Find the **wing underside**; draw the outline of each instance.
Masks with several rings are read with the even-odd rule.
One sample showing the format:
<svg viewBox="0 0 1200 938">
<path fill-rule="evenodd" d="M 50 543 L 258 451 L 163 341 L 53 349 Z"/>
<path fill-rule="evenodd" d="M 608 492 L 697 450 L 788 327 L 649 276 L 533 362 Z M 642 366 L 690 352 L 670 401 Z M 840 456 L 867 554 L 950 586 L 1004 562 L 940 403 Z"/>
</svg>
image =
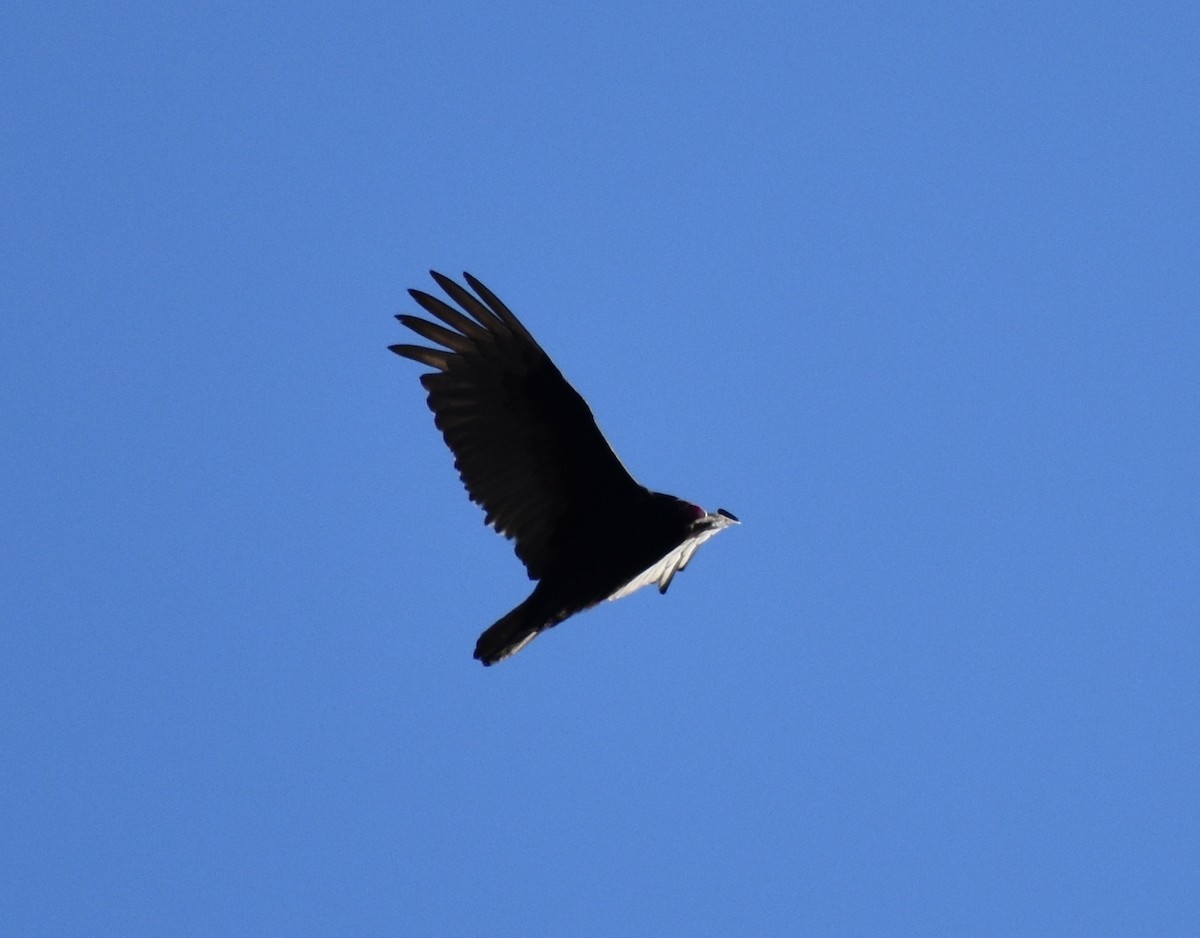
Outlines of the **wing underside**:
<svg viewBox="0 0 1200 938">
<path fill-rule="evenodd" d="M 665 593 L 670 585 L 676 573 L 684 570 L 700 545 L 719 532 L 720 528 L 709 528 L 693 535 L 653 565 L 622 586 L 606 599 L 613 601 L 625 597 L 646 586 L 657 584 L 660 594 Z"/>
</svg>

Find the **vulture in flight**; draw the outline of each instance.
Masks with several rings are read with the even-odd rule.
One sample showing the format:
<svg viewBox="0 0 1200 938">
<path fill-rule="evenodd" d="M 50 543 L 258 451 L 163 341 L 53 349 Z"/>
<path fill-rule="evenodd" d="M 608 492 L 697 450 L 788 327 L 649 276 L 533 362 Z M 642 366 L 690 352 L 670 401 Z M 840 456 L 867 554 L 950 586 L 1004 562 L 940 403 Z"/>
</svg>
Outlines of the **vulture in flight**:
<svg viewBox="0 0 1200 938">
<path fill-rule="evenodd" d="M 713 513 L 671 495 L 653 492 L 633 480 L 600 431 L 588 406 L 514 314 L 488 288 L 469 274 L 463 274 L 473 292 L 435 271 L 432 277 L 457 307 L 417 289 L 409 294 L 438 323 L 408 315 L 397 315 L 400 322 L 434 347 L 398 343 L 389 350 L 433 369 L 420 377 L 436 425 L 445 439 L 470 498 L 486 511 L 485 523 L 515 542 L 515 552 L 537 584 L 528 598 L 481 634 L 473 656 L 487 667 L 515 654 L 543 631 L 606 599 L 615 600 L 653 583 L 664 594 L 676 573 L 685 568 L 700 544 L 739 520 L 723 508 Z"/>
</svg>

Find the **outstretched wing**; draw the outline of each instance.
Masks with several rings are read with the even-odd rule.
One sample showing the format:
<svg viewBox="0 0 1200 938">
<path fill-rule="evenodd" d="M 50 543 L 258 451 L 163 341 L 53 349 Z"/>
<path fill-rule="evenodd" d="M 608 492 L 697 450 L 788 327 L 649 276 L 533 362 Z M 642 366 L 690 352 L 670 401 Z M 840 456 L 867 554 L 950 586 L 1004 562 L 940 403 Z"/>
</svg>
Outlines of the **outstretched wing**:
<svg viewBox="0 0 1200 938">
<path fill-rule="evenodd" d="M 556 531 L 561 535 L 564 518 L 578 516 L 590 507 L 615 506 L 639 489 L 598 429 L 590 409 L 512 312 L 470 274 L 463 275 L 476 295 L 438 272 L 431 272 L 436 282 L 463 311 L 419 290 L 408 291 L 415 301 L 444 326 L 409 315 L 396 316 L 405 326 L 440 348 L 401 344 L 390 346 L 392 352 L 436 369 L 421 377 L 436 424 L 455 457 L 455 465 L 471 499 L 485 509 L 487 523 L 516 543 L 516 552 L 533 580 L 543 576 L 556 548 Z"/>
</svg>

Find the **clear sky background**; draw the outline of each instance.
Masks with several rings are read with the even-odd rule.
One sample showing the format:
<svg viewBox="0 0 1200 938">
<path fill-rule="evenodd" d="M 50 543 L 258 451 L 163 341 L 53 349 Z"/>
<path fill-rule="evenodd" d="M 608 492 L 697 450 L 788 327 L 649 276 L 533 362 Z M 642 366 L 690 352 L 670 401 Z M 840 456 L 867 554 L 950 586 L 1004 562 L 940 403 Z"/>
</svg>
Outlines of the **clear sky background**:
<svg viewBox="0 0 1200 938">
<path fill-rule="evenodd" d="M 3 585 L 0 595 L 0 933 L 7 935 L 1200 935 L 1200 309 L 1200 14 L 1195 3 L 906 3 L 8 4 L 0 59 Z M 586 398 L 622 459 L 645 485 L 739 514 L 744 524 L 706 545 L 664 598 L 649 590 L 573 620 L 486 672 L 470 657 L 477 634 L 530 591 L 519 562 L 465 496 L 425 405 L 416 366 L 385 351 L 429 268 L 477 274 L 514 308 Z"/>
</svg>

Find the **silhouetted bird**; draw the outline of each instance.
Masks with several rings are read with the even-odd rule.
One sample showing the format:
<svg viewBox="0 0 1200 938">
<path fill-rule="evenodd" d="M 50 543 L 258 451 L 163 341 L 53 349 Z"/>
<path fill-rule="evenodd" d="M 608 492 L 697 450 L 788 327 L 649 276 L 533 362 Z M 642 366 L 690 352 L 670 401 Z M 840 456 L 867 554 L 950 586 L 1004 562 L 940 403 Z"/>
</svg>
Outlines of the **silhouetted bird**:
<svg viewBox="0 0 1200 938">
<path fill-rule="evenodd" d="M 473 655 L 487 667 L 516 653 L 544 630 L 606 599 L 618 599 L 654 582 L 664 594 L 676 572 L 684 569 L 701 543 L 738 520 L 722 508 L 713 513 L 669 495 L 648 491 L 629 475 L 597 427 L 592 412 L 521 323 L 493 293 L 469 274 L 463 275 L 475 294 L 435 271 L 433 278 L 463 312 L 420 290 L 408 291 L 422 308 L 450 328 L 407 315 L 396 316 L 402 324 L 441 348 L 393 344 L 391 351 L 436 369 L 420 377 L 432 410 L 471 499 L 486 510 L 485 522 L 516 542 L 515 551 L 538 584 L 528 598 L 480 635 Z"/>
</svg>

